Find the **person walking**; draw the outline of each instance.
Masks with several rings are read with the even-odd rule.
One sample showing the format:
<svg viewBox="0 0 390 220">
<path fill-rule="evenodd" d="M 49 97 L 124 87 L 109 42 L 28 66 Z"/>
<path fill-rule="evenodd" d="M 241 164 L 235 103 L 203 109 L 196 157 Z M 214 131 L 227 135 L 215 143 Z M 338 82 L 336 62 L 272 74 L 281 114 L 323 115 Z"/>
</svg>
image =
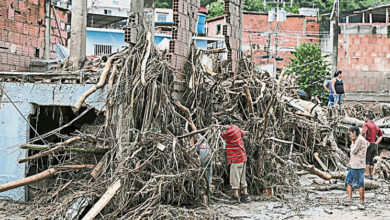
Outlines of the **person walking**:
<svg viewBox="0 0 390 220">
<path fill-rule="evenodd" d="M 329 107 L 334 106 L 334 100 L 335 102 L 334 98 L 335 94 L 333 89 L 331 77 L 327 78 L 324 82 L 323 86 L 325 90 L 329 93 L 328 98 L 328 105 Z"/>
<path fill-rule="evenodd" d="M 232 198 L 234 202 L 242 202 L 249 203 L 251 199 L 247 191 L 246 172 L 246 165 L 247 157 L 245 148 L 243 142 L 242 137 L 246 134 L 237 126 L 232 124 L 229 116 L 225 115 L 218 117 L 219 124 L 224 126 L 224 131 L 220 135 L 224 140 L 226 144 L 226 151 L 228 164 L 230 165 L 230 184 L 233 190 L 233 196 Z M 240 199 L 239 191 L 241 188 L 242 194 Z"/>
<path fill-rule="evenodd" d="M 347 184 L 347 188 L 348 202 L 352 202 L 352 186 L 359 187 L 360 201 L 360 209 L 364 209 L 364 189 L 365 191 L 364 184 L 364 178 L 365 166 L 366 154 L 369 143 L 364 138 L 360 133 L 359 127 L 353 126 L 348 129 L 348 132 L 351 140 L 350 155 L 349 170 L 345 182 Z"/>
<path fill-rule="evenodd" d="M 345 96 L 344 82 L 342 76 L 342 71 L 336 71 L 334 75 L 334 77 L 332 81 L 332 86 L 333 90 L 335 93 L 335 104 L 337 105 L 341 105 L 346 95 Z"/>
<path fill-rule="evenodd" d="M 363 135 L 370 144 L 367 151 L 366 162 L 365 177 L 372 180 L 373 179 L 374 161 L 374 157 L 377 156 L 378 152 L 378 146 L 381 141 L 382 141 L 383 135 L 383 134 L 378 126 L 372 121 L 374 117 L 371 113 L 367 113 L 364 118 L 365 123 L 363 126 L 362 133 Z"/>
</svg>

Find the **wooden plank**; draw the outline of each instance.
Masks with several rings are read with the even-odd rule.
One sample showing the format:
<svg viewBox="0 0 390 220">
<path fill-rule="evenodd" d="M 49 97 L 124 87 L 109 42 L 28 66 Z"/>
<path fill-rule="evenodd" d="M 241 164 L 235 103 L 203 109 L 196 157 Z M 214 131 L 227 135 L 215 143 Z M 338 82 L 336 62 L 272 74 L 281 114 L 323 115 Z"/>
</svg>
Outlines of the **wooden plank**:
<svg viewBox="0 0 390 220">
<path fill-rule="evenodd" d="M 108 203 L 112 198 L 121 186 L 121 180 L 119 179 L 113 183 L 107 190 L 104 194 L 99 200 L 89 211 L 82 219 L 83 220 L 93 220 L 99 213 Z"/>
</svg>

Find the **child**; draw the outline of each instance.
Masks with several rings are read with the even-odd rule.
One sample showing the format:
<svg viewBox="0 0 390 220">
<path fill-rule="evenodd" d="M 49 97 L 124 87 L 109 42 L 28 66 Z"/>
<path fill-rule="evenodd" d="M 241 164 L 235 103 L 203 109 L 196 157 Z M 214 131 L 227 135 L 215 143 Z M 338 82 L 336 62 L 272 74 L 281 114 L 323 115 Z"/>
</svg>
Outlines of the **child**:
<svg viewBox="0 0 390 220">
<path fill-rule="evenodd" d="M 244 136 L 244 132 L 240 128 L 235 125 L 231 124 L 231 121 L 229 117 L 225 115 L 218 117 L 218 123 L 226 127 L 226 130 L 221 133 L 221 137 L 225 140 L 226 146 L 226 152 L 227 156 L 228 164 L 230 164 L 230 183 L 232 187 L 233 191 L 233 197 L 232 197 L 235 202 L 240 202 L 239 190 L 242 189 L 241 201 L 247 203 L 251 201 L 247 191 L 246 172 L 246 165 L 247 157 L 244 145 L 241 137 Z"/>
</svg>

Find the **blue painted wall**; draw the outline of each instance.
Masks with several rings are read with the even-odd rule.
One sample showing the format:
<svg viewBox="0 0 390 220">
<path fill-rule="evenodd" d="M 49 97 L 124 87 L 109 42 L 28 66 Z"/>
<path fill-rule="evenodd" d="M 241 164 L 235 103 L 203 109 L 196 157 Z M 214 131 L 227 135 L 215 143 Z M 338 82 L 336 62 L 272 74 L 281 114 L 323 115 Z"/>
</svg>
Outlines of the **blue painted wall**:
<svg viewBox="0 0 390 220">
<path fill-rule="evenodd" d="M 200 34 L 205 34 L 205 27 L 206 19 L 206 15 L 204 14 L 199 13 L 198 16 L 197 29 L 197 33 Z"/>
<path fill-rule="evenodd" d="M 157 46 L 162 40 L 166 38 L 170 40 L 172 38 L 169 36 L 170 37 L 166 36 L 160 36 L 156 35 L 158 36 L 154 36 L 154 41 Z"/>
<path fill-rule="evenodd" d="M 195 44 L 197 48 L 207 50 L 207 40 L 201 40 L 197 39 L 196 41 L 195 39 Z"/>
<path fill-rule="evenodd" d="M 124 41 L 124 32 L 116 30 L 109 31 L 109 29 L 102 30 L 92 29 L 87 30 L 86 41 L 86 56 L 90 56 L 94 55 L 94 45 L 97 44 L 108 45 L 112 45 L 112 52 L 117 52 L 124 48 L 122 47 L 128 45 Z M 205 34 L 205 29 L 206 15 L 200 13 L 198 14 L 197 31 L 198 34 Z M 196 46 L 201 49 L 207 49 L 207 40 L 196 40 Z M 165 38 L 171 39 L 171 37 L 163 36 L 155 36 L 154 38 L 155 44 L 158 44 Z M 165 22 L 168 23 L 170 22 Z"/>
<path fill-rule="evenodd" d="M 124 42 L 124 35 L 123 31 L 119 32 L 116 30 L 110 31 L 112 32 L 106 31 L 101 31 L 94 29 L 92 30 L 87 30 L 86 37 L 86 56 L 90 56 L 94 55 L 94 45 L 97 44 L 108 45 L 112 45 L 112 53 L 117 52 L 122 50 L 123 46 L 127 46 L 127 43 Z"/>
</svg>

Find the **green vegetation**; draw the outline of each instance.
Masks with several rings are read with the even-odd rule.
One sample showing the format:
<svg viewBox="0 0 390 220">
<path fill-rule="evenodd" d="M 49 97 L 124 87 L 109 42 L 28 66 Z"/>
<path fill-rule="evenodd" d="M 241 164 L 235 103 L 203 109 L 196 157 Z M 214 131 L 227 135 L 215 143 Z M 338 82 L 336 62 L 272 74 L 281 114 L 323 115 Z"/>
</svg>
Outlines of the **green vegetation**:
<svg viewBox="0 0 390 220">
<path fill-rule="evenodd" d="M 327 94 L 323 87 L 323 83 L 326 78 L 329 74 L 329 63 L 325 60 L 326 56 L 322 56 L 320 47 L 318 44 L 314 44 L 305 42 L 296 48 L 295 57 L 291 58 L 292 62 L 288 67 L 287 73 L 290 74 L 295 73 L 297 76 L 297 83 L 300 87 L 303 90 L 311 96 L 315 96 L 318 95 L 324 102 L 327 98 Z"/>
</svg>

